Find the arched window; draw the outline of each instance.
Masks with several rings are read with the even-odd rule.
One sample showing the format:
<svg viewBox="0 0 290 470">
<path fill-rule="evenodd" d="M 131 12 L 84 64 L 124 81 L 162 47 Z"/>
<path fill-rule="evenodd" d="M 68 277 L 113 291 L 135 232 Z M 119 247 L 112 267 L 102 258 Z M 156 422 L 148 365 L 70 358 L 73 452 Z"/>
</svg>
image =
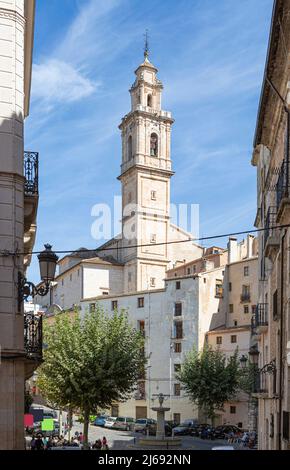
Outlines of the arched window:
<svg viewBox="0 0 290 470">
<path fill-rule="evenodd" d="M 157 157 L 158 155 L 158 137 L 156 133 L 152 133 L 150 137 L 150 155 L 153 156 Z"/>
<path fill-rule="evenodd" d="M 132 152 L 132 136 L 129 136 L 128 141 L 128 150 L 127 148 L 128 154 L 128 160 L 131 160 L 133 155 Z"/>
<path fill-rule="evenodd" d="M 152 107 L 152 96 L 153 95 L 149 94 L 147 96 L 147 105 L 148 107 Z"/>
</svg>

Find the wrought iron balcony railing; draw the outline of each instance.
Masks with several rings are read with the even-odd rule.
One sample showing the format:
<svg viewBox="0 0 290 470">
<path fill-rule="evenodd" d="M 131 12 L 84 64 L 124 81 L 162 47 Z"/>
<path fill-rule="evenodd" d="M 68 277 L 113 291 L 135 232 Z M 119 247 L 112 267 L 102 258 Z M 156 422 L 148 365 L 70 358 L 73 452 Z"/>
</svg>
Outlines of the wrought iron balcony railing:
<svg viewBox="0 0 290 470">
<path fill-rule="evenodd" d="M 268 304 L 266 303 L 261 303 L 257 305 L 256 310 L 251 320 L 252 332 L 254 332 L 255 331 L 257 327 L 264 326 L 268 326 Z"/>
<path fill-rule="evenodd" d="M 284 160 L 279 171 L 279 174 L 276 186 L 276 195 L 277 207 L 279 208 L 281 202 L 283 198 L 288 198 L 290 194 L 290 182 L 289 178 L 290 174 L 289 170 L 290 170 L 289 166 L 290 168 L 289 162 L 288 164 L 286 160 Z"/>
<path fill-rule="evenodd" d="M 39 156 L 38 152 L 24 152 L 24 166 L 25 188 L 25 196 L 33 196 L 38 195 L 38 174 Z"/>
<path fill-rule="evenodd" d="M 275 227 L 277 225 L 276 221 L 277 213 L 277 208 L 274 206 L 270 206 L 268 210 L 266 219 L 265 223 L 264 240 L 265 246 L 269 236 L 273 236 L 276 229 L 271 227 Z"/>
<path fill-rule="evenodd" d="M 35 315 L 32 311 L 28 313 L 24 313 L 24 346 L 27 356 L 28 357 L 42 361 L 42 346 L 43 342 L 42 325 L 42 316 Z"/>
<path fill-rule="evenodd" d="M 251 298 L 250 292 L 243 292 L 241 295 L 241 302 L 250 302 Z"/>
</svg>

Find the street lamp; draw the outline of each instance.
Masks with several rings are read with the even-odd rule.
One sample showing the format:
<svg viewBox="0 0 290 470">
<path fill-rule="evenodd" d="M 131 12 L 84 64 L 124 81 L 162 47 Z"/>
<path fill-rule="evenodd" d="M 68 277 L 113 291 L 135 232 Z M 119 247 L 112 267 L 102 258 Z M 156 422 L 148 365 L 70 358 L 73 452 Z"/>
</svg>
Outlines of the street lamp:
<svg viewBox="0 0 290 470">
<path fill-rule="evenodd" d="M 30 297 L 34 297 L 37 295 L 41 296 L 45 296 L 49 292 L 50 284 L 54 279 L 55 275 L 57 262 L 59 258 L 52 250 L 52 246 L 46 243 L 45 248 L 38 256 L 40 271 L 40 275 L 42 283 L 39 287 L 35 286 L 33 283 L 28 281 L 19 270 L 18 275 L 18 310 L 20 311 L 21 306 L 22 302 L 26 300 Z"/>
<path fill-rule="evenodd" d="M 245 369 L 248 359 L 247 356 L 246 356 L 243 354 L 240 359 L 241 368 L 244 369 Z"/>
</svg>

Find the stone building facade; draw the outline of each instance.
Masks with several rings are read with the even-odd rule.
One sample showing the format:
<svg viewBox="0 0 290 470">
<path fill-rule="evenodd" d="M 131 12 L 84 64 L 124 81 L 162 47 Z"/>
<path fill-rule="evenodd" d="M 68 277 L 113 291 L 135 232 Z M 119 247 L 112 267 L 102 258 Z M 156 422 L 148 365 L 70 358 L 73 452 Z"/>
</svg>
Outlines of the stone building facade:
<svg viewBox="0 0 290 470">
<path fill-rule="evenodd" d="M 24 449 L 24 429 L 23 425 L 24 405 L 24 380 L 31 375 L 35 366 L 26 355 L 24 340 L 24 317 L 23 306 L 18 300 L 18 274 L 24 274 L 31 257 L 15 256 L 15 251 L 22 253 L 33 248 L 36 226 L 36 216 L 38 197 L 37 187 L 29 185 L 34 181 L 25 179 L 24 168 L 24 137 L 23 133 L 24 121 L 29 112 L 34 23 L 34 0 L 6 0 L 0 2 L 0 171 L 0 321 L 1 325 L 0 332 L 1 361 L 0 368 L 0 449 Z M 27 158 L 34 162 L 34 155 Z"/>
<path fill-rule="evenodd" d="M 255 227 L 265 229 L 259 233 L 259 296 L 257 313 L 253 318 L 252 341 L 252 351 L 259 353 L 259 382 L 257 386 L 259 449 L 289 449 L 290 383 L 290 324 L 289 306 L 290 286 L 289 282 L 290 262 L 289 252 L 290 248 L 290 230 L 288 226 L 290 222 L 289 146 L 290 138 L 290 97 L 289 93 L 290 67 L 290 0 L 276 0 L 274 4 L 268 50 L 254 140 L 252 163 L 257 168 L 257 213 Z"/>
</svg>

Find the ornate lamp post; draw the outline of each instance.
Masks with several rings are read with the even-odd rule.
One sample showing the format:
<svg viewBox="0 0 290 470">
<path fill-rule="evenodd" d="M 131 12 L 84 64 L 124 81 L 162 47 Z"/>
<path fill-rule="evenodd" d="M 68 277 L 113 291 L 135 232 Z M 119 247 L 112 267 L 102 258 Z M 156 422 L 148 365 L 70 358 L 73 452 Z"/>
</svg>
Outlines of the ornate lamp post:
<svg viewBox="0 0 290 470">
<path fill-rule="evenodd" d="M 48 244 L 45 245 L 45 250 L 38 255 L 40 271 L 40 276 L 43 284 L 39 287 L 36 286 L 31 282 L 26 279 L 20 271 L 18 274 L 18 300 L 19 312 L 21 307 L 22 302 L 26 300 L 30 297 L 35 297 L 36 295 L 45 296 L 49 292 L 50 284 L 55 278 L 56 267 L 58 259 L 58 257 L 52 250 L 52 246 Z"/>
</svg>

